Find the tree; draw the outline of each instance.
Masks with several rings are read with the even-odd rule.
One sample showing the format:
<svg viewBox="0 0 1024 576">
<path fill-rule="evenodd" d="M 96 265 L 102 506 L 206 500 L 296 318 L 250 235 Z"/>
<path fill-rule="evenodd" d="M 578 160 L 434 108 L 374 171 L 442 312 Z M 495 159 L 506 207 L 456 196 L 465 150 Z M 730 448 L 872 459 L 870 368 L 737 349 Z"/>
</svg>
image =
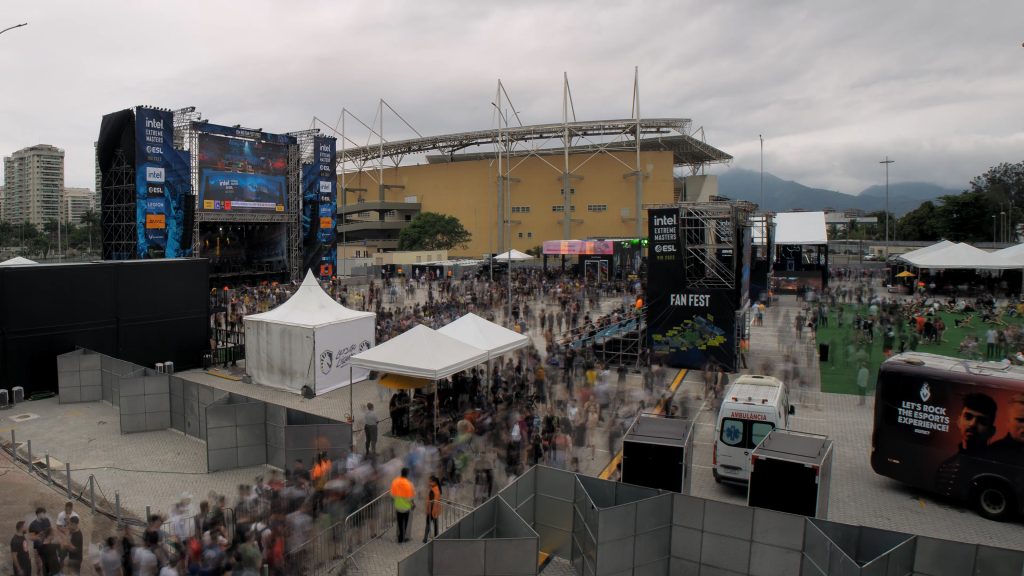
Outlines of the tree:
<svg viewBox="0 0 1024 576">
<path fill-rule="evenodd" d="M 472 237 L 457 218 L 453 216 L 430 212 L 422 212 L 415 217 L 408 226 L 402 229 L 399 236 L 399 250 L 449 250 L 456 247 L 466 248 Z"/>
<path fill-rule="evenodd" d="M 939 239 L 938 214 L 938 209 L 932 201 L 925 201 L 916 209 L 906 214 L 898 220 L 898 226 L 900 233 L 899 240 L 918 241 L 934 241 Z"/>
<path fill-rule="evenodd" d="M 939 237 L 956 242 L 966 242 L 991 241 L 991 223 L 995 205 L 985 193 L 979 190 L 970 190 L 957 195 L 940 196 L 942 205 L 937 211 L 936 225 Z M 995 206 L 995 212 L 999 211 Z"/>
</svg>

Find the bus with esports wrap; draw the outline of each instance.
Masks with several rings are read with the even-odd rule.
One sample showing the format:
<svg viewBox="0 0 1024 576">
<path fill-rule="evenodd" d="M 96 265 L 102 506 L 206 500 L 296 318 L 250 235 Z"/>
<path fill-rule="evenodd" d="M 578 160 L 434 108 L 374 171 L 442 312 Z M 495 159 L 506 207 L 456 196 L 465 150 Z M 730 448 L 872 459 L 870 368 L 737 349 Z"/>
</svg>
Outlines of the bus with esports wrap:
<svg viewBox="0 0 1024 576">
<path fill-rule="evenodd" d="M 1024 368 L 1005 362 L 979 362 L 909 351 L 892 357 L 881 364 L 876 387 L 874 428 L 872 436 L 871 465 L 875 472 L 946 498 L 969 503 L 984 517 L 995 520 L 1009 520 L 1024 512 Z"/>
</svg>

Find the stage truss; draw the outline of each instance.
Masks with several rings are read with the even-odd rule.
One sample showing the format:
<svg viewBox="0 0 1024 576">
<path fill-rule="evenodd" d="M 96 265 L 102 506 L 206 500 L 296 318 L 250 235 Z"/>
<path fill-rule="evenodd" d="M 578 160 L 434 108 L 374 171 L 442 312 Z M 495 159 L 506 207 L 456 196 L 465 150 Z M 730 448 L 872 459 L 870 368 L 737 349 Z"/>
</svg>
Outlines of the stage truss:
<svg viewBox="0 0 1024 576">
<path fill-rule="evenodd" d="M 117 148 L 110 169 L 102 175 L 105 193 L 101 193 L 101 208 L 102 256 L 104 260 L 122 260 L 135 259 L 137 255 L 137 213 L 135 170 L 134 162 L 128 161 L 123 149 Z"/>
</svg>

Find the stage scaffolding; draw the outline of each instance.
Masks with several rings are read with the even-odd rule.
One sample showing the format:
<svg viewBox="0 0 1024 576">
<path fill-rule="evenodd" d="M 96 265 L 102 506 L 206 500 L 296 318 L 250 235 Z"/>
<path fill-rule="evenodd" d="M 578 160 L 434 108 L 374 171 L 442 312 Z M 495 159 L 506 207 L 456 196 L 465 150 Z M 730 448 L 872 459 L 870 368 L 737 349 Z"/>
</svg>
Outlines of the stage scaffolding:
<svg viewBox="0 0 1024 576">
<path fill-rule="evenodd" d="M 128 160 L 123 149 L 118 148 L 114 153 L 114 159 L 109 169 L 102 174 L 103 190 L 101 194 L 101 210 L 102 256 L 104 260 L 125 260 L 137 258 L 136 193 L 135 170 L 134 162 Z"/>
</svg>

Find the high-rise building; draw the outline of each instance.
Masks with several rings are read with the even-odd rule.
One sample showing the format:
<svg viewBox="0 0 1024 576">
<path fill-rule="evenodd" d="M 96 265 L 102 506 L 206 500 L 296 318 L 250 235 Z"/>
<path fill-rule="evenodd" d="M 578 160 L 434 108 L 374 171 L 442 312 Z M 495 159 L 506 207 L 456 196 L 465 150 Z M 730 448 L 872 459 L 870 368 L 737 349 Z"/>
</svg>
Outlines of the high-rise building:
<svg viewBox="0 0 1024 576">
<path fill-rule="evenodd" d="M 87 188 L 64 188 L 61 203 L 61 222 L 74 226 L 80 225 L 82 216 L 88 211 L 95 209 L 96 201 L 96 196 L 94 192 Z"/>
<path fill-rule="evenodd" d="M 15 152 L 4 160 L 4 179 L 5 189 L 3 215 L 4 219 L 11 222 L 28 222 L 36 225 L 40 225 L 51 219 L 56 220 L 61 214 L 61 194 L 64 187 L 64 151 L 50 145 L 38 144 Z"/>
</svg>

